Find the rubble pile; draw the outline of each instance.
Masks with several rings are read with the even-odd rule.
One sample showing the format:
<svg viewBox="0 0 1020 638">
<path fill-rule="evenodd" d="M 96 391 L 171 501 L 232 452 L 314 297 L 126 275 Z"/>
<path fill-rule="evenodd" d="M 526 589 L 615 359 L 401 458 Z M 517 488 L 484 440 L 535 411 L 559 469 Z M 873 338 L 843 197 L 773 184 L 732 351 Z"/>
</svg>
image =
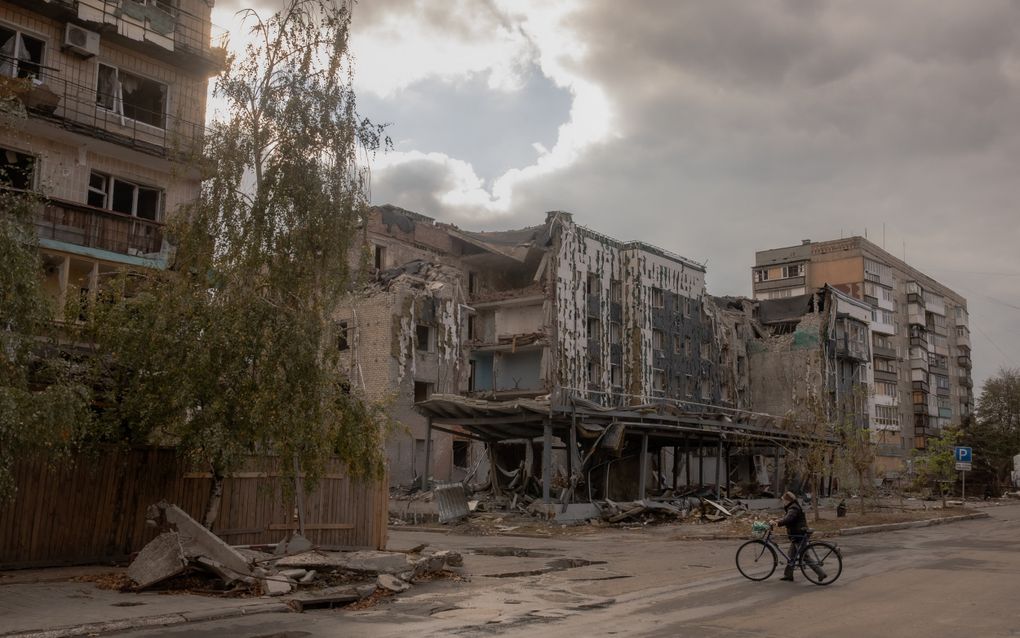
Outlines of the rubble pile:
<svg viewBox="0 0 1020 638">
<path fill-rule="evenodd" d="M 415 582 L 434 579 L 437 574 L 457 573 L 464 563 L 459 553 L 448 551 L 426 552 L 424 544 L 406 552 L 370 551 L 330 551 L 314 547 L 307 539 L 296 533 L 274 546 L 235 547 L 226 543 L 175 505 L 161 502 L 148 508 L 147 521 L 161 530 L 161 534 L 147 544 L 128 567 L 127 574 L 135 591 L 163 586 L 186 579 L 191 592 L 243 595 L 283 596 L 298 611 L 311 607 L 344 605 L 365 599 L 379 591 L 398 593 L 405 591 Z M 196 579 L 204 585 L 197 588 L 193 585 Z"/>
</svg>

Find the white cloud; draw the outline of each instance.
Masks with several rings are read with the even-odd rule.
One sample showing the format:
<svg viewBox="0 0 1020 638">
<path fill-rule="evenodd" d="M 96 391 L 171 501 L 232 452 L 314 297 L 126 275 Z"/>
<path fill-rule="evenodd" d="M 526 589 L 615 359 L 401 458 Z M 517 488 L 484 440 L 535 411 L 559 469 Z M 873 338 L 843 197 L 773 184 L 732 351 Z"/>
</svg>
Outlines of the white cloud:
<svg viewBox="0 0 1020 638">
<path fill-rule="evenodd" d="M 570 29 L 566 19 L 577 9 L 578 3 L 517 2 L 499 0 L 493 4 L 462 1 L 456 4 L 458 15 L 470 14 L 477 22 L 451 28 L 450 17 L 426 19 L 422 2 L 416 2 L 408 13 L 386 13 L 357 33 L 352 44 L 358 56 L 357 81 L 359 88 L 392 99 L 400 99 L 399 92 L 416 81 L 438 77 L 451 82 L 480 73 L 489 73 L 489 88 L 510 92 L 523 86 L 522 71 L 536 64 L 544 75 L 573 96 L 569 120 L 559 127 L 557 140 L 551 149 L 536 143 L 537 158 L 533 164 L 512 169 L 496 179 L 488 192 L 470 164 L 470 158 L 453 158 L 437 153 L 393 153 L 380 157 L 372 166 L 381 179 L 405 162 L 433 162 L 437 168 L 450 171 L 449 179 L 437 183 L 452 186 L 450 191 L 433 194 L 437 200 L 458 208 L 473 207 L 476 219 L 510 213 L 513 208 L 513 193 L 520 184 L 571 166 L 587 148 L 609 138 L 612 127 L 612 109 L 604 90 L 577 72 L 587 49 L 578 34 Z"/>
</svg>

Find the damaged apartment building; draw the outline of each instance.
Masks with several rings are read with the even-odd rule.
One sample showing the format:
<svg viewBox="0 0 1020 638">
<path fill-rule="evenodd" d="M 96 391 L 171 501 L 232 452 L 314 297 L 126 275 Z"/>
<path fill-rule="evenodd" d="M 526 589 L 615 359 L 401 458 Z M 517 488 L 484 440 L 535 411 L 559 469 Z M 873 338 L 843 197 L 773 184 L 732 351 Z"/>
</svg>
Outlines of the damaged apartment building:
<svg viewBox="0 0 1020 638">
<path fill-rule="evenodd" d="M 753 306 L 747 299 L 713 298 L 705 293 L 705 266 L 648 244 L 620 241 L 576 224 L 568 212 L 549 212 L 543 224 L 511 231 L 470 232 L 394 206 L 373 207 L 366 216 L 363 247 L 351 258 L 360 282 L 338 318 L 351 381 L 388 405 L 390 414 L 401 425 L 387 443 L 391 485 L 410 486 L 425 476 L 440 481 L 478 477 L 499 461 L 492 455 L 493 441 L 527 441 L 556 437 L 557 455 L 576 487 L 583 463 L 579 450 L 614 444 L 618 470 L 633 464 L 631 475 L 700 484 L 747 479 L 756 472 L 749 462 L 733 468 L 727 463 L 732 440 L 718 433 L 759 417 L 747 411 L 752 405 L 748 343 L 761 332 L 753 328 Z M 540 473 L 548 491 L 551 458 L 541 461 L 529 451 L 536 480 Z M 583 480 L 610 493 L 607 473 Z M 715 433 L 694 439 L 686 435 L 702 427 L 717 427 Z M 623 414 L 643 414 L 624 430 Z M 489 429 L 475 433 L 464 424 L 483 424 Z M 599 423 L 617 427 L 614 435 Z"/>
</svg>

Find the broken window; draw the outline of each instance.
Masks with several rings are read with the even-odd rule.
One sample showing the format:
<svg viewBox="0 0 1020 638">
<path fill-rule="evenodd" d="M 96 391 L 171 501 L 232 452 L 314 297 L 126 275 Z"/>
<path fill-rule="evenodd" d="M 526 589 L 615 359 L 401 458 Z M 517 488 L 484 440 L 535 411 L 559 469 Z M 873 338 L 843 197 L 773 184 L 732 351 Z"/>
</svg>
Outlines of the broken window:
<svg viewBox="0 0 1020 638">
<path fill-rule="evenodd" d="M 602 368 L 599 362 L 594 359 L 589 359 L 587 364 L 588 374 L 588 380 L 590 384 L 598 384 L 601 382 L 602 372 Z"/>
<path fill-rule="evenodd" d="M 684 356 L 689 357 L 693 357 L 692 342 L 690 335 L 684 338 L 684 348 L 683 352 Z"/>
<path fill-rule="evenodd" d="M 476 361 L 472 359 L 469 363 L 468 392 L 474 392 L 476 383 L 477 368 Z"/>
<path fill-rule="evenodd" d="M 660 351 L 664 349 L 664 334 L 661 330 L 653 329 L 652 334 L 652 340 L 653 350 Z"/>
<path fill-rule="evenodd" d="M 431 352 L 433 348 L 432 339 L 432 330 L 431 326 L 419 324 L 416 328 L 416 350 L 423 352 Z"/>
<path fill-rule="evenodd" d="M 689 375 L 685 375 L 685 383 L 684 387 L 686 398 L 693 398 L 694 394 L 694 381 L 692 375 L 688 374 Z"/>
<path fill-rule="evenodd" d="M 611 302 L 618 303 L 622 302 L 622 282 L 619 280 L 611 280 L 610 285 L 610 298 Z"/>
<path fill-rule="evenodd" d="M 163 190 L 145 186 L 93 171 L 90 176 L 87 197 L 87 202 L 90 206 L 104 208 L 128 215 L 159 222 L 162 216 L 162 208 Z"/>
<path fill-rule="evenodd" d="M 382 270 L 385 264 L 385 247 L 377 244 L 373 244 L 373 262 L 375 270 Z"/>
<path fill-rule="evenodd" d="M 477 272 L 469 271 L 468 276 L 468 290 L 469 294 L 476 293 L 478 289 L 478 277 Z"/>
<path fill-rule="evenodd" d="M 469 456 L 470 442 L 463 440 L 456 439 L 452 442 L 453 450 L 453 466 L 461 468 L 467 468 L 469 464 Z"/>
<path fill-rule="evenodd" d="M 428 400 L 432 393 L 432 383 L 415 381 L 413 390 L 414 394 L 414 402 L 416 403 Z"/>
<path fill-rule="evenodd" d="M 652 390 L 657 393 L 661 393 L 665 391 L 666 381 L 665 371 L 659 369 L 653 369 L 652 382 Z"/>
<path fill-rule="evenodd" d="M 6 149 L 0 149 L 0 185 L 10 188 L 22 190 L 29 190 L 33 188 L 34 184 L 35 158 L 29 155 Z"/>
<path fill-rule="evenodd" d="M 165 85 L 160 83 L 105 64 L 99 64 L 96 101 L 98 105 L 121 116 L 159 128 L 165 128 L 166 120 L 166 103 L 167 89 Z"/>
<path fill-rule="evenodd" d="M 0 74 L 10 77 L 23 78 L 39 78 L 43 61 L 44 41 L 17 31 L 4 27 L 0 27 Z"/>
<path fill-rule="evenodd" d="M 347 321 L 340 321 L 337 325 L 337 335 L 336 342 L 338 351 L 345 351 L 349 349 L 349 329 Z"/>
<path fill-rule="evenodd" d="M 613 364 L 610 366 L 611 376 L 611 384 L 614 388 L 618 388 L 622 387 L 623 383 L 622 374 L 622 369 L 620 365 Z"/>
<path fill-rule="evenodd" d="M 711 384 L 709 379 L 701 379 L 701 399 L 705 401 L 710 401 L 712 397 L 711 390 Z"/>
<path fill-rule="evenodd" d="M 690 298 L 684 296 L 683 301 L 683 317 L 690 317 Z"/>
<path fill-rule="evenodd" d="M 588 339 L 593 340 L 598 339 L 600 335 L 600 320 L 596 317 L 588 317 L 587 322 L 587 335 Z"/>
<path fill-rule="evenodd" d="M 653 308 L 664 308 L 664 294 L 662 289 L 657 287 L 651 287 L 651 304 Z"/>
<path fill-rule="evenodd" d="M 477 317 L 474 315 L 469 315 L 467 319 L 467 339 L 476 339 L 477 323 Z"/>
<path fill-rule="evenodd" d="M 683 354 L 683 341 L 681 335 L 673 334 L 673 354 Z"/>
<path fill-rule="evenodd" d="M 586 281 L 586 292 L 589 296 L 600 295 L 599 276 L 595 273 L 588 273 Z"/>
</svg>

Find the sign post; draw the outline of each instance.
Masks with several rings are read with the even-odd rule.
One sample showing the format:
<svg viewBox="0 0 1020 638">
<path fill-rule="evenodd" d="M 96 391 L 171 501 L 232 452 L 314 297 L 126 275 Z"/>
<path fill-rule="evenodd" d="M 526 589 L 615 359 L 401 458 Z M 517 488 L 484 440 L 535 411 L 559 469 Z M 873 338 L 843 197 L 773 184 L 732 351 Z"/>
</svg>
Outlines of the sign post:
<svg viewBox="0 0 1020 638">
<path fill-rule="evenodd" d="M 965 502 L 965 481 L 966 473 L 972 469 L 973 456 L 971 447 L 954 447 L 955 468 L 961 472 L 961 500 Z"/>
</svg>

